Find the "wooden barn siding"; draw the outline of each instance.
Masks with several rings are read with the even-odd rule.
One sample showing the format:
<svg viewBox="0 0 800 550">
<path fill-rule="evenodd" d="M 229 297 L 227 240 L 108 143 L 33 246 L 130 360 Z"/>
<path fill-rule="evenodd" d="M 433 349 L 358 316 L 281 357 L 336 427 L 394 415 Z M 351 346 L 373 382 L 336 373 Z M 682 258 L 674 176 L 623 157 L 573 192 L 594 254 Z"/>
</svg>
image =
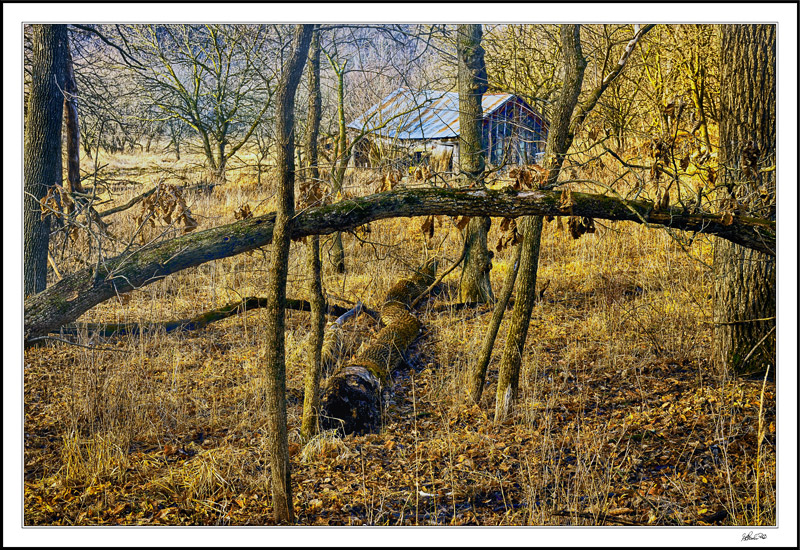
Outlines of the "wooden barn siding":
<svg viewBox="0 0 800 550">
<path fill-rule="evenodd" d="M 535 154 L 543 150 L 543 146 L 547 136 L 544 121 L 516 99 L 508 102 L 484 120 L 484 141 L 487 152 L 487 161 L 496 165 L 502 161 L 505 149 L 509 148 L 509 157 L 508 162 L 513 164 L 532 163 Z"/>
</svg>

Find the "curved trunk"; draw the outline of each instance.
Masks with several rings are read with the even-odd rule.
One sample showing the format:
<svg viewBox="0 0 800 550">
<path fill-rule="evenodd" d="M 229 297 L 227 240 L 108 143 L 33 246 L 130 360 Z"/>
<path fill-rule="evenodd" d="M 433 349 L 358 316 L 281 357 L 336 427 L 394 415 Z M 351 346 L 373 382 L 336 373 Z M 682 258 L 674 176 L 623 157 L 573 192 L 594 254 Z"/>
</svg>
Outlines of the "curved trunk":
<svg viewBox="0 0 800 550">
<path fill-rule="evenodd" d="M 724 25 L 722 29 L 721 60 L 720 142 L 719 159 L 721 188 L 718 194 L 723 210 L 736 211 L 771 219 L 775 216 L 775 170 L 761 171 L 776 164 L 776 30 L 774 25 Z M 776 289 L 776 263 L 774 257 L 717 238 L 714 250 L 714 356 L 717 364 L 736 373 L 762 372 L 775 363 Z"/>
<path fill-rule="evenodd" d="M 262 363 L 268 372 L 266 394 L 269 434 L 269 442 L 274 520 L 278 523 L 289 523 L 293 521 L 292 497 L 288 445 L 286 406 L 285 353 L 285 312 L 286 288 L 291 231 L 289 226 L 295 212 L 294 201 L 295 168 L 294 163 L 294 99 L 308 52 L 313 25 L 296 25 L 291 54 L 284 67 L 276 96 L 276 121 L 275 134 L 278 147 L 276 160 L 277 172 L 278 206 L 274 224 L 269 277 L 267 291 L 268 302 L 265 331 L 265 349 Z"/>
<path fill-rule="evenodd" d="M 107 260 L 95 271 L 87 268 L 66 276 L 48 289 L 25 300 L 25 342 L 30 344 L 66 323 L 72 322 L 92 307 L 118 294 L 156 282 L 171 274 L 215 260 L 247 252 L 272 242 L 275 214 L 267 214 L 152 244 Z M 425 189 L 407 189 L 360 197 L 334 204 L 305 209 L 291 221 L 291 239 L 350 230 L 370 222 L 391 218 L 439 215 L 484 215 L 513 218 L 527 215 L 564 216 L 560 203 L 560 192 L 541 190 L 519 192 L 512 190 L 460 190 L 429 188 Z M 775 238 L 775 223 L 768 220 L 736 216 L 731 223 L 723 214 L 705 214 L 677 208 L 657 212 L 650 202 L 622 200 L 601 195 L 572 193 L 572 211 L 575 216 L 661 225 L 677 229 L 713 234 L 774 256 Z"/>
</svg>

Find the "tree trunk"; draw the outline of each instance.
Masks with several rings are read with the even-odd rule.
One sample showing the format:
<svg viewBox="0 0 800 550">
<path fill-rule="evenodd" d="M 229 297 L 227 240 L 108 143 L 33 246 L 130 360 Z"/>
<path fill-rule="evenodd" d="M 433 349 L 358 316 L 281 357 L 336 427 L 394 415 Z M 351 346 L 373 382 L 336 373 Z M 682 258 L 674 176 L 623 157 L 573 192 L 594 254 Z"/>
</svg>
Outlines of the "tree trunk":
<svg viewBox="0 0 800 550">
<path fill-rule="evenodd" d="M 66 122 L 67 164 L 68 168 L 67 181 L 67 192 L 83 192 L 80 176 L 80 134 L 77 103 L 77 87 L 74 75 L 73 61 L 68 44 L 65 50 L 65 84 L 64 115 Z"/>
<path fill-rule="evenodd" d="M 719 157 L 721 191 L 717 192 L 723 210 L 740 211 L 770 219 L 775 217 L 775 171 L 761 171 L 776 164 L 776 31 L 775 25 L 724 25 L 722 29 L 721 60 L 720 142 Z M 775 257 L 717 239 L 714 248 L 714 356 L 716 364 L 737 374 L 760 372 L 775 364 L 776 268 Z"/>
<path fill-rule="evenodd" d="M 499 370 L 495 406 L 495 423 L 507 418 L 518 394 L 520 368 L 533 306 L 536 299 L 536 286 L 539 254 L 543 221 L 541 216 L 525 217 L 521 222 L 523 238 L 516 295 L 513 312 Z"/>
<path fill-rule="evenodd" d="M 311 339 L 309 345 L 309 361 L 305 376 L 305 386 L 301 434 L 302 440 L 307 440 L 318 432 L 319 420 L 319 397 L 322 368 L 322 357 L 323 333 L 325 326 L 325 298 L 323 292 L 319 240 L 319 235 L 313 235 L 306 248 L 307 266 L 310 279 L 309 288 L 309 300 L 312 306 L 311 317 Z M 317 165 L 317 147 L 321 109 L 320 72 L 320 56 L 319 33 L 315 31 L 311 42 L 308 63 L 308 77 L 309 97 L 308 116 L 304 147 L 306 153 L 305 180 L 311 182 L 312 188 L 319 185 L 319 175 Z"/>
<path fill-rule="evenodd" d="M 62 175 L 61 139 L 65 59 L 67 33 L 65 25 L 32 25 L 32 72 L 25 129 L 24 154 L 24 295 L 29 296 L 43 291 L 47 285 L 47 258 L 49 246 L 50 215 L 43 212 L 40 203 L 52 187 L 61 185 Z"/>
<path fill-rule="evenodd" d="M 543 221 L 541 215 L 522 220 L 523 236 L 519 278 L 512 319 L 502 357 L 498 378 L 495 409 L 495 421 L 501 421 L 509 414 L 518 393 L 519 372 L 531 314 L 535 298 L 536 280 Z M 586 63 L 582 53 L 580 41 L 580 27 L 576 25 L 563 25 L 561 29 L 562 49 L 564 53 L 565 71 L 564 82 L 560 99 L 556 107 L 549 129 L 545 163 L 548 175 L 545 185 L 551 185 L 556 182 L 565 157 L 573 138 L 570 128 L 571 119 L 581 90 Z"/>
<path fill-rule="evenodd" d="M 473 366 L 469 376 L 468 394 L 473 403 L 479 403 L 485 383 L 486 374 L 498 331 L 513 290 L 519 269 L 522 246 L 521 242 L 514 246 L 514 250 L 511 269 L 508 271 L 498 300 L 494 307 L 492 318 L 487 329 L 478 361 Z"/>
<path fill-rule="evenodd" d="M 68 275 L 43 292 L 27 298 L 25 302 L 25 342 L 29 344 L 77 318 L 92 307 L 118 294 L 148 285 L 174 273 L 214 260 L 230 257 L 262 247 L 272 242 L 275 214 L 267 214 L 145 246 L 104 261 L 96 272 L 89 268 Z M 373 221 L 404 217 L 478 215 L 514 218 L 527 215 L 557 216 L 566 214 L 560 204 L 560 192 L 540 190 L 518 192 L 512 189 L 494 190 L 459 190 L 435 188 L 416 188 L 381 193 L 303 210 L 290 223 L 291 239 L 350 230 Z M 606 196 L 573 192 L 571 209 L 574 215 L 602 219 L 636 222 L 716 235 L 771 255 L 775 253 L 775 221 L 736 216 L 730 224 L 724 214 L 710 214 L 674 207 L 667 210 L 655 210 L 652 202 L 628 201 Z"/>
<path fill-rule="evenodd" d="M 481 45 L 482 33 L 481 25 L 458 25 L 457 33 L 459 114 L 459 166 L 461 175 L 465 176 L 470 186 L 483 186 L 483 176 L 485 161 L 482 126 L 483 122 L 482 97 L 486 90 L 488 83 L 483 49 Z M 494 300 L 490 279 L 492 253 L 488 250 L 487 241 L 491 221 L 485 217 L 470 220 L 465 237 L 466 250 L 460 285 L 459 294 L 462 301 L 486 302 Z"/>
<path fill-rule="evenodd" d="M 471 218 L 467 226 L 464 245 L 466 249 L 459 290 L 459 299 L 463 302 L 477 302 L 481 303 L 493 301 L 494 297 L 491 286 L 490 274 L 492 267 L 493 253 L 488 250 L 488 234 L 491 223 L 491 218 L 484 216 Z"/>
<path fill-rule="evenodd" d="M 294 215 L 294 191 L 295 177 L 294 154 L 294 99 L 308 52 L 313 25 L 297 25 L 295 29 L 291 55 L 284 66 L 276 95 L 276 120 L 275 133 L 278 150 L 276 159 L 278 203 L 273 230 L 273 245 L 271 251 L 271 267 L 268 281 L 267 296 L 269 304 L 265 329 L 265 343 L 264 364 L 268 372 L 266 396 L 268 416 L 271 475 L 274 519 L 276 523 L 291 523 L 293 519 L 292 497 L 288 443 L 286 405 L 285 352 L 285 298 L 291 233 L 289 225 Z"/>
<path fill-rule="evenodd" d="M 350 156 L 347 151 L 347 127 L 345 123 L 344 108 L 344 71 L 347 61 L 340 65 L 335 62 L 332 57 L 328 56 L 331 66 L 336 74 L 336 109 L 339 132 L 336 137 L 336 152 L 335 165 L 331 171 L 333 187 L 332 191 L 335 197 L 341 197 L 342 187 Z M 337 273 L 344 273 L 346 269 L 344 262 L 344 245 L 341 232 L 336 231 L 332 237 L 330 251 L 332 264 Z"/>
</svg>

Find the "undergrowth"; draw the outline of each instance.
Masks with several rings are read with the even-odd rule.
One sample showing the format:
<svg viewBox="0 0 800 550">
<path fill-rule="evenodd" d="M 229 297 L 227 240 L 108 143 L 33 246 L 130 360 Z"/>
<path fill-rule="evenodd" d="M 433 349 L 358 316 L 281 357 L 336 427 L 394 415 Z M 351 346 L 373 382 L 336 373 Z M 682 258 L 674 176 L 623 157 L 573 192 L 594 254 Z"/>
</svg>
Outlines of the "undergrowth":
<svg viewBox="0 0 800 550">
<path fill-rule="evenodd" d="M 775 384 L 732 378 L 711 366 L 711 243 L 700 236 L 687 248 L 664 231 L 635 224 L 598 222 L 598 231 L 575 240 L 556 222 L 545 224 L 538 274 L 542 296 L 534 309 L 523 359 L 519 400 L 510 419 L 496 426 L 492 420 L 497 372 L 511 309 L 499 331 L 481 403 L 472 406 L 465 395 L 469 370 L 478 356 L 492 308 L 447 309 L 436 306 L 457 301 L 458 269 L 448 276 L 434 295 L 417 308 L 424 330 L 401 369 L 393 374 L 380 434 L 341 437 L 325 432 L 302 446 L 299 432 L 310 323 L 306 312 L 287 311 L 287 399 L 294 505 L 299 525 L 775 525 Z M 25 352 L 25 525 L 262 525 L 271 523 L 266 421 L 263 311 L 255 310 L 211 324 L 200 331 L 103 338 L 85 332 L 74 340 L 94 350 L 53 341 Z M 423 236 L 420 220 L 394 219 L 370 224 L 369 230 L 345 235 L 347 274 L 330 270 L 329 242 L 323 240 L 324 284 L 329 302 L 347 306 L 359 301 L 376 308 L 391 284 L 434 254 L 445 268 L 461 254 L 462 238 L 452 219 L 437 219 L 433 239 Z M 185 318 L 263 292 L 269 268 L 267 250 L 204 264 L 95 307 L 78 321 L 99 323 L 156 322 Z M 274 189 L 252 185 L 254 174 L 241 166 L 210 194 L 186 194 L 187 205 L 202 229 L 234 221 L 234 211 L 247 204 L 256 216 L 270 211 Z M 116 187 L 107 204 L 122 204 L 156 182 L 194 184 L 192 162 L 140 156 L 111 158 L 105 173 L 140 184 Z M 368 315 L 345 322 L 343 358 L 351 357 L 380 327 Z M 53 248 L 62 273 L 77 269 L 94 254 L 87 238 Z M 302 243 L 292 243 L 288 297 L 308 298 Z M 114 216 L 107 255 L 122 250 L 135 234 L 135 214 Z M 377 191 L 379 174 L 352 175 L 347 190 L 357 195 Z M 497 251 L 491 278 L 496 289 L 501 287 L 512 251 Z M 145 229 L 147 239 L 165 238 L 181 231 L 161 223 Z M 489 235 L 492 247 L 500 235 L 495 222 Z"/>
</svg>

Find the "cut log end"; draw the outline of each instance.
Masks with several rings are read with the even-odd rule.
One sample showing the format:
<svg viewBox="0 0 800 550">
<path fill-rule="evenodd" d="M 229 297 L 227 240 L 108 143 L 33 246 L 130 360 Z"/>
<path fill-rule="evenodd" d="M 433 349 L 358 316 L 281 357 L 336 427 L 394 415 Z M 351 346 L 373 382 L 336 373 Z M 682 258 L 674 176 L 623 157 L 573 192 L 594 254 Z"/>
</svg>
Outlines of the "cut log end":
<svg viewBox="0 0 800 550">
<path fill-rule="evenodd" d="M 381 421 L 381 384 L 377 377 L 370 372 L 365 366 L 351 365 L 342 369 L 328 381 L 327 387 L 322 396 L 320 422 L 323 430 L 336 430 L 344 434 L 354 433 L 359 434 L 373 433 L 379 429 Z"/>
</svg>

